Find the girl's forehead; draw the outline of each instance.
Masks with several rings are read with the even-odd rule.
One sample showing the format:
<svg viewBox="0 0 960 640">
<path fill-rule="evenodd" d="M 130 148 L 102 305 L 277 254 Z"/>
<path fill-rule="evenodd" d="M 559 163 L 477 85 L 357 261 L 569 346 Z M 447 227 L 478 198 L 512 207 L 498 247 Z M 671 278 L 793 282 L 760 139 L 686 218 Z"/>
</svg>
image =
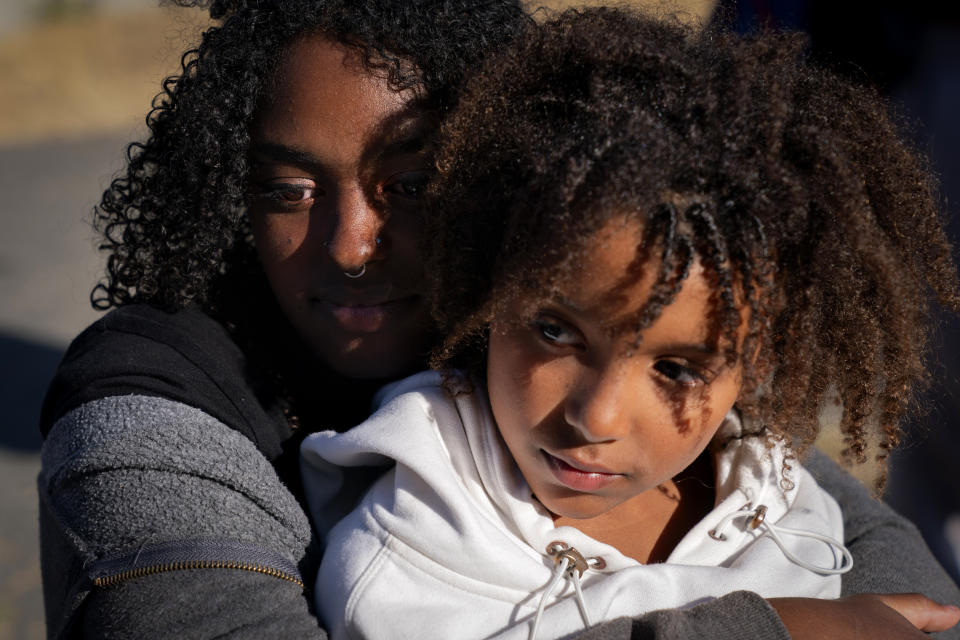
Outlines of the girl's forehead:
<svg viewBox="0 0 960 640">
<path fill-rule="evenodd" d="M 636 314 L 645 307 L 649 299 L 668 283 L 661 282 L 661 247 L 656 239 L 645 238 L 643 224 L 638 220 L 619 217 L 608 220 L 596 230 L 584 234 L 580 240 L 574 243 L 570 257 L 561 265 L 544 273 L 540 288 L 535 291 L 528 289 L 525 296 L 531 308 L 543 303 L 558 303 L 577 311 L 606 317 L 612 326 Z M 684 289 L 695 290 L 697 296 L 706 300 L 711 292 L 701 261 L 694 259 L 683 285 Z"/>
</svg>

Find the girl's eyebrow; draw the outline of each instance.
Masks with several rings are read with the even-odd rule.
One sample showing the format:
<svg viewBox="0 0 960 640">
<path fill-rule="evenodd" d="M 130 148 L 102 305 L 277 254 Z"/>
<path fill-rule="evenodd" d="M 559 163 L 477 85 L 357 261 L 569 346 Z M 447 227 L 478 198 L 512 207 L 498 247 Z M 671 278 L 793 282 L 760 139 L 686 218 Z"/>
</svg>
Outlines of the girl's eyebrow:
<svg viewBox="0 0 960 640">
<path fill-rule="evenodd" d="M 266 141 L 253 144 L 250 148 L 249 154 L 254 162 L 275 162 L 293 165 L 312 170 L 326 170 L 326 164 L 318 157 L 307 151 L 279 143 Z"/>
<path fill-rule="evenodd" d="M 552 303 L 558 306 L 565 307 L 579 313 L 583 313 L 585 310 L 568 298 L 561 295 L 554 295 L 547 300 Z"/>
<path fill-rule="evenodd" d="M 689 343 L 685 342 L 679 342 L 663 345 L 660 349 L 667 352 L 688 353 L 693 353 L 704 356 L 711 357 L 718 357 L 722 354 L 719 349 L 702 342 Z"/>
<path fill-rule="evenodd" d="M 368 165 L 386 158 L 419 153 L 425 149 L 436 125 L 430 117 L 419 111 L 412 105 L 386 120 L 375 134 L 365 143 L 366 149 L 361 159 L 362 164 Z M 328 171 L 328 165 L 319 157 L 308 151 L 278 142 L 266 140 L 253 143 L 249 148 L 248 154 L 252 162 L 273 162 L 287 164 L 312 172 L 320 173 Z"/>
<path fill-rule="evenodd" d="M 397 156 L 417 154 L 426 148 L 431 134 L 435 131 L 436 125 L 424 113 L 405 111 L 398 114 L 384 122 L 379 133 L 367 144 L 367 151 L 363 156 L 362 162 L 366 164 Z"/>
<path fill-rule="evenodd" d="M 659 345 L 656 350 L 671 353 L 685 355 L 694 355 L 712 361 L 722 358 L 724 354 L 718 346 L 713 346 L 702 340 L 697 340 L 692 342 L 680 341 Z M 549 298 L 550 303 L 570 310 L 576 313 L 585 313 L 582 307 L 562 295 L 556 295 Z M 538 313 L 548 310 L 540 308 Z"/>
<path fill-rule="evenodd" d="M 409 127 L 405 127 L 395 138 L 387 143 L 378 155 L 382 157 L 416 153 L 425 148 L 427 140 L 428 128 L 423 122 Z"/>
</svg>

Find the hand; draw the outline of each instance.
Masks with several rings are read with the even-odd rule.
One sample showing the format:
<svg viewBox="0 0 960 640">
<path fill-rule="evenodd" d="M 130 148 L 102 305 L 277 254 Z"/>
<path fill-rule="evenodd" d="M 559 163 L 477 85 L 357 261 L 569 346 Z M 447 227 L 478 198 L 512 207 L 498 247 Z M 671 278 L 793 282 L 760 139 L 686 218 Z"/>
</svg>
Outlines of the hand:
<svg viewBox="0 0 960 640">
<path fill-rule="evenodd" d="M 939 604 L 920 594 L 897 594 L 891 595 L 861 594 L 834 600 L 823 600 L 807 598 L 773 598 L 768 600 L 775 609 L 794 640 L 817 639 L 827 637 L 837 640 L 874 640 L 878 638 L 904 640 L 927 638 L 924 632 L 944 631 L 960 622 L 960 611 L 957 607 Z"/>
</svg>

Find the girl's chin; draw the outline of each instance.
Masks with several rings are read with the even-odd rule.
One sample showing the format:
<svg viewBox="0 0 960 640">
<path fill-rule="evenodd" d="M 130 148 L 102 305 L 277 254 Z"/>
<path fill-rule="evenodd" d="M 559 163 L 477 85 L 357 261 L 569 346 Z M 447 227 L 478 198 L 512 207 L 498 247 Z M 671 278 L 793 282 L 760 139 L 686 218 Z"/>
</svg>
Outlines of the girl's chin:
<svg viewBox="0 0 960 640">
<path fill-rule="evenodd" d="M 320 361 L 334 372 L 344 377 L 359 380 L 393 380 L 415 373 L 426 368 L 426 355 L 429 349 L 428 341 L 419 336 L 400 336 L 396 339 L 386 336 L 369 335 L 349 337 L 339 344 L 332 345 L 332 349 L 319 348 L 315 350 Z"/>
<path fill-rule="evenodd" d="M 536 496 L 539 503 L 549 512 L 554 521 L 563 518 L 574 520 L 588 520 L 604 514 L 616 506 L 617 502 L 595 495 L 557 496 L 542 492 L 548 497 L 544 500 Z"/>
</svg>

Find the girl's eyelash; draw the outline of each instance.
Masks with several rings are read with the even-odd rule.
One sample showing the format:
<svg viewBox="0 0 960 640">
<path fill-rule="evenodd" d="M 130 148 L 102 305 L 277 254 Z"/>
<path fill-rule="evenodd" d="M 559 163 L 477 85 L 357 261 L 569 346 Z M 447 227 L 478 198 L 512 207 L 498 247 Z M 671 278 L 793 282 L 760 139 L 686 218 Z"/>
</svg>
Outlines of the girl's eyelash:
<svg viewBox="0 0 960 640">
<path fill-rule="evenodd" d="M 657 361 L 654 365 L 655 370 L 661 375 L 678 385 L 682 387 L 693 387 L 708 382 L 707 377 L 700 371 L 696 368 L 682 364 L 674 360 L 663 359 Z"/>
<path fill-rule="evenodd" d="M 268 183 L 256 185 L 254 196 L 259 199 L 263 199 L 283 209 L 296 209 L 313 199 L 319 190 L 315 187 L 291 183 Z M 292 199 L 285 196 L 291 194 L 299 194 L 299 196 Z"/>
<path fill-rule="evenodd" d="M 411 199 L 418 199 L 422 197 L 424 189 L 433 176 L 433 172 L 428 170 L 403 173 L 396 179 L 388 182 L 384 187 L 384 191 L 392 194 Z"/>
<path fill-rule="evenodd" d="M 547 318 L 540 317 L 533 321 L 532 326 L 540 335 L 542 339 L 552 345 L 569 346 L 575 346 L 581 344 L 582 340 L 576 330 L 567 326 L 561 322 Z"/>
</svg>

